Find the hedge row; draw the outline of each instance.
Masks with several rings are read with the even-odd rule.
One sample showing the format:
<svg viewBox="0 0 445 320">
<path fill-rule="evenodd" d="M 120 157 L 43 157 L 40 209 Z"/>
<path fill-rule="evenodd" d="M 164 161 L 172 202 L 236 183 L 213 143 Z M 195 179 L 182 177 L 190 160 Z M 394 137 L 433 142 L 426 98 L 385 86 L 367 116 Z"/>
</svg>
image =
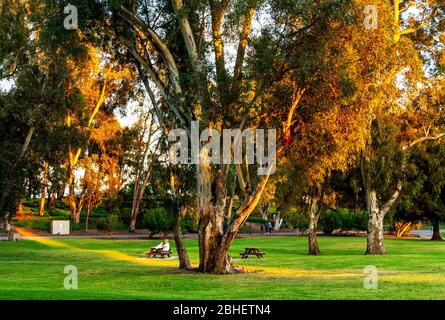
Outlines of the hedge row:
<svg viewBox="0 0 445 320">
<path fill-rule="evenodd" d="M 346 209 L 331 210 L 329 209 L 324 211 L 319 221 L 319 225 L 323 232 L 327 234 L 332 234 L 333 230 L 344 231 L 363 231 L 367 230 L 368 218 L 366 211 L 359 211 L 357 212 Z"/>
</svg>

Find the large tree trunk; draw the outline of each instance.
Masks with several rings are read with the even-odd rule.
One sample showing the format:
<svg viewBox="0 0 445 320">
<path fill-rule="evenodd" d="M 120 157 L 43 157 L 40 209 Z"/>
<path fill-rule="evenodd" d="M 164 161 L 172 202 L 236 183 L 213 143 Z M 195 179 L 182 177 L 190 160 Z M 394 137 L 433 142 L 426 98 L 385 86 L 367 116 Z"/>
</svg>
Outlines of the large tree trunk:
<svg viewBox="0 0 445 320">
<path fill-rule="evenodd" d="M 199 224 L 199 242 L 200 258 L 199 271 L 207 273 L 233 273 L 234 271 L 227 253 L 227 249 L 224 248 L 223 241 L 223 225 L 225 209 L 225 204 L 223 172 L 221 168 L 218 169 L 215 176 L 212 184 L 212 170 L 208 160 L 208 155 L 203 148 L 200 155 L 200 164 L 198 167 L 198 175 L 197 179 L 198 187 L 198 208 L 200 213 Z"/>
<path fill-rule="evenodd" d="M 367 243 L 366 255 L 382 255 L 386 254 L 384 242 L 384 218 L 400 194 L 402 187 L 401 180 L 397 181 L 396 190 L 392 193 L 387 201 L 382 205 L 380 205 L 377 191 L 371 187 L 371 178 L 368 173 L 365 172 L 365 162 L 369 163 L 369 159 L 366 159 L 363 151 L 362 150 L 361 159 L 361 173 L 365 190 L 368 218 Z"/>
<path fill-rule="evenodd" d="M 440 226 L 439 219 L 435 218 L 433 222 L 433 232 L 431 240 L 436 241 L 441 241 L 443 240 L 441 236 L 440 230 Z"/>
<path fill-rule="evenodd" d="M 383 220 L 384 216 L 378 206 L 377 195 L 376 190 L 369 190 L 366 195 L 368 214 L 368 228 L 367 245 L 366 254 L 377 255 L 382 255 L 386 254 L 384 242 L 383 225 Z"/>
<path fill-rule="evenodd" d="M 181 217 L 181 213 L 180 208 L 176 208 L 175 212 L 174 235 L 176 247 L 180 264 L 179 268 L 182 269 L 187 270 L 191 269 L 191 265 L 189 260 L 188 253 L 183 240 L 181 226 L 180 221 Z"/>
<path fill-rule="evenodd" d="M 44 216 L 45 212 L 46 191 L 47 190 L 48 178 L 48 163 L 46 160 L 44 163 L 44 170 L 42 179 L 41 194 L 40 206 L 39 213 L 40 216 Z"/>
<path fill-rule="evenodd" d="M 386 202 L 380 207 L 379 204 L 376 190 L 366 188 L 366 196 L 368 215 L 368 230 L 367 247 L 366 254 L 372 254 L 381 255 L 386 254 L 384 243 L 384 229 L 383 231 L 384 224 L 383 224 L 385 215 L 391 208 L 394 203 L 397 199 L 401 191 L 402 187 L 401 181 L 398 181 L 396 189 Z"/>
<path fill-rule="evenodd" d="M 309 207 L 309 216 L 310 220 L 309 227 L 308 241 L 309 249 L 308 254 L 311 255 L 320 255 L 320 252 L 317 239 L 317 235 L 316 235 L 319 216 L 321 211 L 321 208 L 317 208 L 317 204 L 319 199 L 316 197 L 311 197 Z"/>
<path fill-rule="evenodd" d="M 225 183 L 223 171 L 220 167 L 217 168 L 212 182 L 211 170 L 210 165 L 202 165 L 202 161 L 198 168 L 198 195 L 199 223 L 199 242 L 200 258 L 199 271 L 207 273 L 218 273 L 220 274 L 241 272 L 243 268 L 233 267 L 231 258 L 228 254 L 228 250 L 243 224 L 256 207 L 269 178 L 270 173 L 264 176 L 260 181 L 254 192 L 246 198 L 240 208 L 238 209 L 229 225 L 224 229 L 224 215 L 226 211 Z"/>
</svg>

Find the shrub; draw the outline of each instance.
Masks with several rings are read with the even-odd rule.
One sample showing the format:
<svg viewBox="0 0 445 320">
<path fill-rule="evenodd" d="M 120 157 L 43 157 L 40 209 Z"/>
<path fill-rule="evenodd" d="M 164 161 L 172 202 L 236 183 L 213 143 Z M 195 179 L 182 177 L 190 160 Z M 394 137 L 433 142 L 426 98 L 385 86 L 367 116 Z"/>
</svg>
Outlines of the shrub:
<svg viewBox="0 0 445 320">
<path fill-rule="evenodd" d="M 331 234 L 335 229 L 341 228 L 342 224 L 340 214 L 337 214 L 337 212 L 329 210 L 326 210 L 323 214 L 323 215 L 320 219 L 320 223 L 319 223 L 322 228 L 323 232 L 327 234 Z"/>
<path fill-rule="evenodd" d="M 15 222 L 15 225 L 22 228 L 36 230 L 50 232 L 51 228 L 51 221 L 55 219 L 45 218 L 36 218 L 38 219 L 23 220 L 19 220 Z"/>
<path fill-rule="evenodd" d="M 341 209 L 333 210 L 327 209 L 323 214 L 320 219 L 319 225 L 320 225 L 324 233 L 331 234 L 335 230 L 339 229 L 341 231 L 362 231 L 367 229 L 367 215 L 365 211 L 354 212 L 348 209 L 342 208 Z"/>
<path fill-rule="evenodd" d="M 121 214 L 121 209 L 117 207 L 112 207 L 114 208 L 111 208 L 109 212 L 111 215 L 115 215 L 120 216 Z"/>
<path fill-rule="evenodd" d="M 108 213 L 104 205 L 101 205 L 99 206 L 91 212 L 90 217 L 95 218 L 107 217 L 108 215 Z"/>
<path fill-rule="evenodd" d="M 150 209 L 145 209 L 142 211 L 143 215 L 143 226 L 151 231 L 155 233 L 162 232 L 168 232 L 173 230 L 174 222 L 172 213 L 168 210 L 162 207 Z"/>
<path fill-rule="evenodd" d="M 261 217 L 253 216 L 249 216 L 247 220 L 247 222 L 256 223 L 264 225 L 267 223 L 267 220 L 266 220 Z"/>
<path fill-rule="evenodd" d="M 420 222 L 400 221 L 394 221 L 394 226 L 396 237 L 400 237 L 409 236 L 413 230 L 418 230 L 422 227 L 422 223 Z"/>
<path fill-rule="evenodd" d="M 54 209 L 46 208 L 45 210 L 48 214 L 49 216 L 54 217 L 61 217 L 65 218 L 65 219 L 70 217 L 70 213 L 68 211 L 60 209 Z"/>
<path fill-rule="evenodd" d="M 119 220 L 119 216 L 113 214 L 106 217 L 98 218 L 96 222 L 96 226 L 97 230 L 108 231 L 117 230 L 122 228 L 122 226 Z"/>
<path fill-rule="evenodd" d="M 129 225 L 131 216 L 131 213 L 132 209 L 130 208 L 122 208 L 120 211 L 120 218 L 123 223 Z"/>
<path fill-rule="evenodd" d="M 197 225 L 194 218 L 189 215 L 185 215 L 181 220 L 181 229 L 183 233 L 190 233 L 197 232 Z"/>
<path fill-rule="evenodd" d="M 294 228 L 299 230 L 302 231 L 306 231 L 309 227 L 309 217 L 305 214 L 298 212 L 295 213 L 289 216 L 288 221 Z"/>
</svg>

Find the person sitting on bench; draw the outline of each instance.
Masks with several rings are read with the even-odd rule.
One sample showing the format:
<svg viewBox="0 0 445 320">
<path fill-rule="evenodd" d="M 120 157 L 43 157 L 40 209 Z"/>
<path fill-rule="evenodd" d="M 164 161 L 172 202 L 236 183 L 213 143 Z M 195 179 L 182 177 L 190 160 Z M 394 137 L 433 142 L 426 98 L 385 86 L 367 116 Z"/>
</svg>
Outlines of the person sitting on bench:
<svg viewBox="0 0 445 320">
<path fill-rule="evenodd" d="M 163 243 L 162 241 L 161 243 L 154 247 L 152 248 L 157 249 L 162 249 Z"/>
<path fill-rule="evenodd" d="M 170 251 L 170 247 L 169 243 L 167 239 L 164 239 L 160 244 L 155 247 L 156 249 L 160 249 L 162 253 L 163 252 L 168 252 Z"/>
<path fill-rule="evenodd" d="M 170 252 L 170 245 L 167 239 L 165 239 L 163 243 L 162 250 L 162 252 Z"/>
</svg>

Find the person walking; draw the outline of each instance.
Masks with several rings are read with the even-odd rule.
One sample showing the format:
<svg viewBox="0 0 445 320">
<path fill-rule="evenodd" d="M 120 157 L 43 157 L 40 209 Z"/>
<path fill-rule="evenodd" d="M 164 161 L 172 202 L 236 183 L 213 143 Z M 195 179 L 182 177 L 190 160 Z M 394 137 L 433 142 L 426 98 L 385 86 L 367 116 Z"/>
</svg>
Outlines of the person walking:
<svg viewBox="0 0 445 320">
<path fill-rule="evenodd" d="M 267 230 L 267 231 L 270 235 L 272 232 L 273 226 L 272 228 L 272 223 L 269 221 L 266 226 Z"/>
</svg>

